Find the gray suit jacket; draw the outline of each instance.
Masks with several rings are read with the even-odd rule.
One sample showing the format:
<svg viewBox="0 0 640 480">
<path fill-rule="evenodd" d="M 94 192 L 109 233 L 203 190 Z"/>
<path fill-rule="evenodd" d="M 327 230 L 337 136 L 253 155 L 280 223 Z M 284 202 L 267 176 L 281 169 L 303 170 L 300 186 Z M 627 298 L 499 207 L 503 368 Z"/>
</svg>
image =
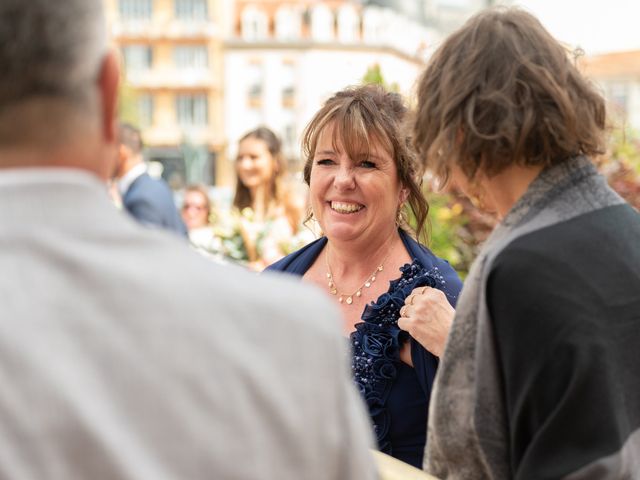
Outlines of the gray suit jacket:
<svg viewBox="0 0 640 480">
<path fill-rule="evenodd" d="M 74 479 L 328 479 L 373 478 L 368 420 L 349 379 L 346 346 L 339 332 L 337 311 L 309 286 L 267 274 L 260 278 L 237 267 L 221 267 L 207 261 L 170 234 L 143 228 L 111 205 L 104 187 L 95 177 L 70 169 L 0 171 L 0 427 L 0 479 Z"/>
</svg>

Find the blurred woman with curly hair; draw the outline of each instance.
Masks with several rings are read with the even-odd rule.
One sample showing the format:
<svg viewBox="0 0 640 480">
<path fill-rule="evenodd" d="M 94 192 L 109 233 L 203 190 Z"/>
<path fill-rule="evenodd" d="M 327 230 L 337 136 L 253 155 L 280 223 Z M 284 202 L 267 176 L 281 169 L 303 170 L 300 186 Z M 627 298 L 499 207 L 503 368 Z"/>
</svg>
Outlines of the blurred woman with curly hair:
<svg viewBox="0 0 640 480">
<path fill-rule="evenodd" d="M 453 317 L 449 310 L 433 308 L 418 322 L 409 307 L 399 324 L 419 340 L 442 315 L 454 321 L 439 369 L 430 410 L 426 470 L 440 478 L 637 478 L 640 461 L 640 354 L 640 215 L 611 190 L 590 159 L 604 151 L 605 101 L 577 69 L 571 56 L 532 15 L 517 9 L 489 9 L 476 15 L 443 43 L 431 60 L 418 86 L 418 110 L 414 127 L 414 142 L 427 167 L 444 181 L 451 179 L 482 208 L 495 212 L 501 220 L 473 264 Z"/>
</svg>

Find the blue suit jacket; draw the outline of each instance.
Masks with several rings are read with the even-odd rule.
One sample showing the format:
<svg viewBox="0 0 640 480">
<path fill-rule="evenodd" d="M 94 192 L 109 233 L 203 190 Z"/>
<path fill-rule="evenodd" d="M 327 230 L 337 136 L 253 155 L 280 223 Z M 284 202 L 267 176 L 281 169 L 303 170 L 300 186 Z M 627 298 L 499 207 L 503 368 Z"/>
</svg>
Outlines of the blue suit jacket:
<svg viewBox="0 0 640 480">
<path fill-rule="evenodd" d="M 164 181 L 152 178 L 147 173 L 143 173 L 131 185 L 123 197 L 123 206 L 132 216 L 142 224 L 154 226 L 173 231 L 183 236 L 187 237 L 187 230 L 174 203 L 172 191 Z"/>
</svg>

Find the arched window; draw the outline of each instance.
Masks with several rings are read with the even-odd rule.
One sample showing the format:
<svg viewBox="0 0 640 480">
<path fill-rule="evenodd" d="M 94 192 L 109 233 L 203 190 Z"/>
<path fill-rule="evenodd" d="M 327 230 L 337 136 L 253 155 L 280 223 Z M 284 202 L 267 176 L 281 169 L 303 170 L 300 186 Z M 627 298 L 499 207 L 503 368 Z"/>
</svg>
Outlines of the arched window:
<svg viewBox="0 0 640 480">
<path fill-rule="evenodd" d="M 320 4 L 314 7 L 311 14 L 311 33 L 313 40 L 322 42 L 331 41 L 334 36 L 333 28 L 334 26 L 334 16 L 330 9 L 325 5 Z"/>
<path fill-rule="evenodd" d="M 279 40 L 291 40 L 300 38 L 301 30 L 301 14 L 300 9 L 292 6 L 281 6 L 278 10 L 275 16 L 275 22 L 276 38 Z"/>
<path fill-rule="evenodd" d="M 242 39 L 249 41 L 257 41 L 266 39 L 268 34 L 268 19 L 266 13 L 255 6 L 251 5 L 245 7 L 242 13 L 241 21 Z"/>
<path fill-rule="evenodd" d="M 355 8 L 351 5 L 346 4 L 341 6 L 338 12 L 338 38 L 340 42 L 347 43 L 352 43 L 357 41 L 359 36 L 359 18 Z"/>
</svg>

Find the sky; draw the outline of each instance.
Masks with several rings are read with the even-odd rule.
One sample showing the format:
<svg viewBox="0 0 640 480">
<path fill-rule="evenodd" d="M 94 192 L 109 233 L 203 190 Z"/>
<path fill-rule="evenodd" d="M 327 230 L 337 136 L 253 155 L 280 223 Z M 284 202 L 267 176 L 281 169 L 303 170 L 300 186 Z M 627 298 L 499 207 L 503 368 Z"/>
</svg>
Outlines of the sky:
<svg viewBox="0 0 640 480">
<path fill-rule="evenodd" d="M 521 6 L 538 17 L 545 27 L 559 40 L 575 47 L 579 46 L 589 55 L 613 51 L 640 49 L 640 0 L 608 0 L 604 1 L 582 0 L 514 0 L 513 4 Z"/>
<path fill-rule="evenodd" d="M 545 26 L 557 39 L 574 47 L 580 47 L 589 55 L 614 51 L 627 50 L 640 50 L 640 0 L 510 0 L 512 4 L 521 6 L 538 17 Z M 462 6 L 478 3 L 477 0 L 435 0 L 439 3 L 451 5 Z"/>
</svg>

